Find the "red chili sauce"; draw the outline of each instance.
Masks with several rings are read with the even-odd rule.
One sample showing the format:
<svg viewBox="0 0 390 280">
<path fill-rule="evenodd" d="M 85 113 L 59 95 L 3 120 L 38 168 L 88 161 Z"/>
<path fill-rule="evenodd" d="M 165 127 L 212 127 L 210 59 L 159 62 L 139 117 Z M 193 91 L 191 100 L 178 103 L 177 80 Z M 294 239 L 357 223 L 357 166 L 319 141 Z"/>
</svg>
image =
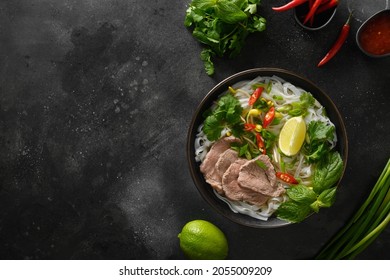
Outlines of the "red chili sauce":
<svg viewBox="0 0 390 280">
<path fill-rule="evenodd" d="M 360 32 L 360 37 L 359 39 L 361 47 L 367 52 L 376 55 L 381 55 L 386 54 L 390 52 L 390 13 L 383 13 L 375 17 L 371 20 L 367 22 L 366 26 L 364 26 Z"/>
</svg>

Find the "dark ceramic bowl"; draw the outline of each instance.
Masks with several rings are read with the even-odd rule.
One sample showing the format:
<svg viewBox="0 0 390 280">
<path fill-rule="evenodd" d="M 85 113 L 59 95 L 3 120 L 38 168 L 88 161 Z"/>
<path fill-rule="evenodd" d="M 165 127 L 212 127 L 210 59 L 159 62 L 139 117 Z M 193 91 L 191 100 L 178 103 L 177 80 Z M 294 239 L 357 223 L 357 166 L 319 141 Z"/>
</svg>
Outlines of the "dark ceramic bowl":
<svg viewBox="0 0 390 280">
<path fill-rule="evenodd" d="M 271 68 L 256 68 L 237 73 L 225 79 L 208 92 L 197 108 L 190 125 L 187 138 L 187 158 L 192 178 L 198 190 L 204 199 L 218 212 L 225 217 L 239 224 L 256 228 L 274 228 L 288 225 L 290 223 L 280 220 L 275 217 L 271 217 L 268 221 L 262 221 L 243 214 L 234 213 L 226 203 L 217 198 L 209 184 L 205 182 L 203 175 L 200 171 L 200 163 L 195 161 L 195 154 L 194 143 L 199 125 L 204 122 L 203 113 L 211 107 L 213 103 L 217 100 L 219 96 L 227 90 L 229 86 L 241 81 L 254 79 L 258 76 L 277 76 L 289 82 L 310 92 L 326 109 L 330 120 L 335 124 L 338 141 L 336 148 L 339 152 L 344 162 L 344 172 L 347 160 L 347 154 L 348 148 L 346 130 L 341 116 L 337 108 L 330 98 L 325 93 L 309 80 L 287 70 Z"/>
</svg>

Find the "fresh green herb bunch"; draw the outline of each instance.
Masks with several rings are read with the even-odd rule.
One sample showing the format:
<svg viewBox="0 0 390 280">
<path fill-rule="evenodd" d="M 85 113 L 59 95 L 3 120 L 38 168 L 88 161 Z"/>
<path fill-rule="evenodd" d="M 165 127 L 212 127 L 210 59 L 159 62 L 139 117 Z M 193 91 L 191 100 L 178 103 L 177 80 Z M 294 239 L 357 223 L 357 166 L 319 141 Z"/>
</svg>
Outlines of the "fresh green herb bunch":
<svg viewBox="0 0 390 280">
<path fill-rule="evenodd" d="M 202 43 L 208 46 L 201 51 L 201 58 L 204 63 L 205 69 L 208 75 L 212 75 L 215 71 L 212 57 L 217 56 L 222 57 L 228 53 L 231 58 L 237 56 L 240 52 L 244 44 L 246 38 L 250 33 L 259 32 L 265 30 L 266 25 L 266 21 L 263 17 L 256 15 L 257 11 L 257 5 L 260 4 L 260 0 L 193 0 L 187 10 L 184 24 L 188 27 L 193 27 L 193 36 Z"/>
<path fill-rule="evenodd" d="M 342 175 L 343 169 L 343 162 L 339 153 L 335 151 L 327 153 L 316 165 L 311 186 L 299 185 L 287 189 L 287 193 L 289 200 L 281 204 L 277 211 L 278 218 L 291 222 L 296 223 L 303 221 L 307 216 L 314 212 L 318 213 L 321 208 L 327 208 L 333 205 L 336 197 L 337 186 L 335 185 Z"/>
</svg>

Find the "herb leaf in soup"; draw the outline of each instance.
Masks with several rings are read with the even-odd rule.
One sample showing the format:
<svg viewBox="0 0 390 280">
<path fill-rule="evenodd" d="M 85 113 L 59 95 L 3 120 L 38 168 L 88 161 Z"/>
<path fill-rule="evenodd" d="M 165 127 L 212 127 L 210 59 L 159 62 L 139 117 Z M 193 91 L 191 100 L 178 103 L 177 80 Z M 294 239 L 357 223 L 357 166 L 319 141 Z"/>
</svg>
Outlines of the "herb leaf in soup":
<svg viewBox="0 0 390 280">
<path fill-rule="evenodd" d="M 329 141 L 333 140 L 335 127 L 320 121 L 311 121 L 307 128 L 307 134 L 306 141 L 303 147 L 303 152 L 305 155 L 307 160 L 312 163 L 319 161 L 327 154 L 328 154 L 330 150 Z"/>
<path fill-rule="evenodd" d="M 227 94 L 219 99 L 217 106 L 212 112 L 212 114 L 207 117 L 204 122 L 203 132 L 206 134 L 208 139 L 212 141 L 219 139 L 224 128 L 229 128 L 233 131 L 235 131 L 234 127 L 241 122 L 241 116 L 242 108 L 239 102 L 235 97 L 230 94 Z"/>
<path fill-rule="evenodd" d="M 311 189 L 305 186 L 301 185 L 297 185 L 297 186 L 292 187 L 289 189 L 287 189 L 287 193 L 290 199 L 291 199 L 299 203 L 303 203 L 310 204 L 317 200 L 317 194 Z"/>
<path fill-rule="evenodd" d="M 285 202 L 279 206 L 277 210 L 277 214 L 278 218 L 291 222 L 296 223 L 303 221 L 312 211 L 312 210 L 309 205 L 303 203 L 299 203 L 295 201 L 291 200 Z"/>
<path fill-rule="evenodd" d="M 321 207 L 329 207 L 334 204 L 336 193 L 337 187 L 332 187 L 334 188 L 327 189 L 322 192 L 319 196 L 317 200 L 318 201 L 319 201 Z"/>
<path fill-rule="evenodd" d="M 313 184 L 313 189 L 317 194 L 321 194 L 325 190 L 333 186 L 340 178 L 342 174 L 343 167 L 343 163 L 340 154 L 337 152 L 331 152 L 325 157 L 323 161 L 319 162 L 314 173 Z"/>
</svg>

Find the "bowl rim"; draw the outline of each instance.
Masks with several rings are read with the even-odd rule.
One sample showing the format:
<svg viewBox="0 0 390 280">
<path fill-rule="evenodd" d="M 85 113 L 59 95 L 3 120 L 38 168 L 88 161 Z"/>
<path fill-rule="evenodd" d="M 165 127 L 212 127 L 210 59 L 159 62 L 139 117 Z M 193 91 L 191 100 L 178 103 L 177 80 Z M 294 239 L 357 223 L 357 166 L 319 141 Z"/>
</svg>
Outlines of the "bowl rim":
<svg viewBox="0 0 390 280">
<path fill-rule="evenodd" d="M 275 216 L 270 219 L 274 222 L 258 220 L 249 216 L 233 212 L 226 203 L 220 200 L 213 193 L 213 196 L 207 195 L 206 190 L 202 190 L 201 185 L 206 184 L 203 177 L 199 176 L 195 170 L 199 172 L 199 167 L 200 163 L 195 162 L 194 147 L 194 142 L 197 129 L 195 125 L 199 118 L 201 118 L 201 113 L 208 109 L 205 105 L 209 102 L 215 101 L 221 93 L 225 92 L 230 85 L 241 80 L 247 80 L 252 77 L 261 76 L 270 76 L 275 75 L 289 82 L 289 78 L 293 78 L 301 81 L 301 83 L 306 83 L 312 89 L 316 89 L 315 95 L 321 95 L 331 106 L 333 111 L 336 116 L 339 126 L 336 130 L 338 141 L 339 151 L 344 163 L 343 170 L 340 178 L 336 185 L 339 187 L 345 173 L 348 159 L 348 141 L 346 129 L 343 119 L 336 105 L 327 94 L 310 80 L 303 76 L 292 71 L 279 68 L 267 67 L 261 68 L 254 68 L 241 71 L 229 76 L 218 83 L 204 96 L 193 114 L 187 133 L 186 154 L 191 176 L 194 183 L 198 191 L 206 202 L 218 213 L 229 220 L 241 225 L 256 228 L 278 228 L 293 224 L 289 222 L 277 219 Z M 218 199 L 218 206 L 215 204 Z M 344 141 L 340 144 L 340 139 Z M 280 75 L 289 77 L 280 77 Z M 335 122 L 333 117 L 332 122 Z M 297 85 L 303 88 L 301 85 Z M 328 113 L 328 108 L 326 107 Z"/>
</svg>

